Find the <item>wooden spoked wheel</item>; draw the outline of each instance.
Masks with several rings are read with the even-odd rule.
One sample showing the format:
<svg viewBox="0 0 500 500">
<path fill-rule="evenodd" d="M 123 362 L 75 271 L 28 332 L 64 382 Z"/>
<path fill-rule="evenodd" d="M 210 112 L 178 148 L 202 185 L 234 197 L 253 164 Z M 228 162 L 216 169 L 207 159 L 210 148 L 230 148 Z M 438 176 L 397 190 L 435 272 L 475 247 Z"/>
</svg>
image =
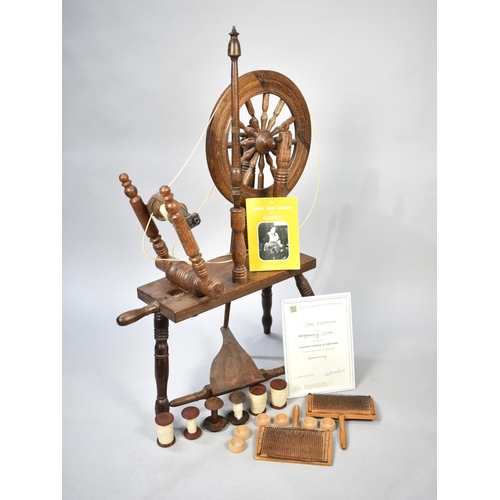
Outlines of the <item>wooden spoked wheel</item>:
<svg viewBox="0 0 500 500">
<path fill-rule="evenodd" d="M 298 181 L 305 167 L 309 153 L 311 137 L 311 123 L 308 107 L 299 89 L 290 79 L 277 72 L 261 70 L 247 73 L 238 79 L 240 110 L 239 109 L 240 129 L 241 162 L 243 174 L 242 204 L 246 198 L 259 197 L 268 197 L 273 195 L 273 177 L 276 166 L 277 139 L 280 131 L 288 128 L 292 134 L 292 149 L 288 180 L 287 193 L 291 191 Z M 232 139 L 231 134 L 231 85 L 223 93 L 214 107 L 213 117 L 207 130 L 206 145 L 207 162 L 211 176 L 217 188 L 226 199 L 232 201 L 232 188 L 230 180 Z"/>
</svg>

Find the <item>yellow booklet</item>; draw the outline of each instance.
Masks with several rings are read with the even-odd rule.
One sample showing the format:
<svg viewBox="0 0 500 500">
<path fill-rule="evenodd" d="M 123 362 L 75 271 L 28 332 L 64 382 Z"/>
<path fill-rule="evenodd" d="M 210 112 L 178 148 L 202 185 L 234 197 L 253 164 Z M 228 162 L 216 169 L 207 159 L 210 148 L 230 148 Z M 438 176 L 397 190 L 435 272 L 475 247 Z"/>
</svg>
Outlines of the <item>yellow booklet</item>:
<svg viewBox="0 0 500 500">
<path fill-rule="evenodd" d="M 246 210 L 249 262 L 250 271 L 283 270 L 300 269 L 300 252 L 298 218 L 298 202 L 296 197 L 269 197 L 267 198 L 246 198 Z"/>
</svg>

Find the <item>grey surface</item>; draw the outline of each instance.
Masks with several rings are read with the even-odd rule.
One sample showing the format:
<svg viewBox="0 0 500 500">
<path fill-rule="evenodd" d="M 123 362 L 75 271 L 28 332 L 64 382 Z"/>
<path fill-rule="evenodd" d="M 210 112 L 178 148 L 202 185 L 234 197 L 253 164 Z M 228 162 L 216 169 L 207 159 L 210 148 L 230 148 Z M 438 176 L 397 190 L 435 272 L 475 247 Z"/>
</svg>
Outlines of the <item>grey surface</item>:
<svg viewBox="0 0 500 500">
<path fill-rule="evenodd" d="M 92 1 L 63 3 L 63 403 L 62 482 L 64 499 L 243 498 L 323 498 L 327 495 L 356 499 L 435 499 L 436 493 L 436 2 L 391 1 L 229 2 Z M 308 102 L 316 134 L 306 170 L 292 195 L 299 198 L 300 220 L 304 220 L 315 198 L 318 164 L 321 171 L 320 186 L 313 213 L 301 229 L 301 251 L 317 257 L 318 267 L 306 274 L 316 294 L 352 292 L 356 393 L 372 395 L 380 417 L 374 422 L 347 422 L 348 450 L 341 450 L 335 433 L 333 467 L 258 462 L 253 459 L 253 443 L 239 456 L 227 451 L 231 428 L 190 442 L 184 439 L 180 409 L 174 409 L 177 444 L 167 450 L 157 447 L 154 414 L 153 334 L 151 317 L 121 329 L 114 320 L 123 311 L 143 306 L 136 296 L 136 287 L 161 277 L 141 248 L 142 233 L 117 178 L 127 171 L 145 200 L 163 184 L 169 183 L 190 155 L 203 132 L 215 102 L 229 82 L 228 34 L 234 24 L 241 35 L 240 74 L 256 69 L 270 69 L 285 74 L 297 84 Z M 210 363 L 220 347 L 223 311 L 218 309 L 170 328 L 170 398 L 201 389 L 208 381 Z M 266 337 L 260 330 L 260 298 L 258 294 L 232 304 L 231 330 L 261 368 L 283 364 L 280 299 L 298 296 L 293 282 L 275 286 L 272 335 Z M 205 259 L 227 252 L 229 241 L 229 204 L 215 190 L 201 212 L 202 224 L 194 231 Z M 202 142 L 172 189 L 191 211 L 199 207 L 211 186 Z M 169 247 L 176 240 L 171 227 L 159 226 Z M 209 414 L 200 403 L 200 422 Z"/>
</svg>

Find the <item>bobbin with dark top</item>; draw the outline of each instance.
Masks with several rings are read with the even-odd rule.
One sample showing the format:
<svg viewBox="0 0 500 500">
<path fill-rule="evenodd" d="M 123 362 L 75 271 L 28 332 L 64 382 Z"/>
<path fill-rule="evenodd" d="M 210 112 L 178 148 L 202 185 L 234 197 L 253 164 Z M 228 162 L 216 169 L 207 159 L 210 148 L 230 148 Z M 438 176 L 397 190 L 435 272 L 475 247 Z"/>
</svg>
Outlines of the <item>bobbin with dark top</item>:
<svg viewBox="0 0 500 500">
<path fill-rule="evenodd" d="M 190 406 L 183 409 L 181 413 L 182 417 L 187 420 L 194 420 L 198 417 L 200 412 L 198 408 L 194 406 Z M 194 440 L 200 437 L 202 431 L 197 425 L 195 433 L 189 433 L 188 427 L 184 431 L 184 437 L 189 440 Z"/>
<path fill-rule="evenodd" d="M 169 425 L 173 424 L 174 416 L 169 412 L 162 412 L 155 416 L 155 421 L 158 426 L 165 427 Z M 165 444 L 160 442 L 159 438 L 157 438 L 157 444 L 161 447 L 167 448 L 173 445 L 176 440 L 174 435 L 173 440 L 169 443 Z"/>
<path fill-rule="evenodd" d="M 262 395 L 266 394 L 266 405 L 267 403 L 267 389 L 265 385 L 263 384 L 256 384 L 254 385 L 249 387 L 249 391 L 250 395 L 258 396 L 262 396 Z M 254 416 L 258 414 L 253 412 L 250 403 L 249 412 Z M 261 413 L 266 413 L 267 409 L 268 408 L 264 408 L 264 409 Z"/>
<path fill-rule="evenodd" d="M 250 417 L 248 412 L 242 409 L 242 414 L 241 418 L 237 419 L 235 414 L 232 409 L 227 415 L 227 419 L 231 424 L 236 425 L 240 425 L 246 423 Z M 229 399 L 233 404 L 243 404 L 247 399 L 245 394 L 241 391 L 236 391 L 230 394 Z"/>
<path fill-rule="evenodd" d="M 273 379 L 270 384 L 271 389 L 277 391 L 282 391 L 286 390 L 287 386 L 287 382 L 283 379 Z M 287 404 L 286 400 L 285 399 L 285 404 L 281 406 L 277 406 L 273 404 L 272 397 L 272 391 L 271 393 L 271 397 L 270 406 L 275 409 L 281 409 L 285 408 Z"/>
<path fill-rule="evenodd" d="M 223 429 L 227 424 L 227 420 L 222 416 L 218 414 L 218 410 L 223 407 L 223 401 L 218 397 L 212 396 L 206 400 L 205 405 L 206 408 L 211 411 L 211 416 L 206 418 L 203 423 L 204 428 L 212 432 L 217 432 Z"/>
</svg>

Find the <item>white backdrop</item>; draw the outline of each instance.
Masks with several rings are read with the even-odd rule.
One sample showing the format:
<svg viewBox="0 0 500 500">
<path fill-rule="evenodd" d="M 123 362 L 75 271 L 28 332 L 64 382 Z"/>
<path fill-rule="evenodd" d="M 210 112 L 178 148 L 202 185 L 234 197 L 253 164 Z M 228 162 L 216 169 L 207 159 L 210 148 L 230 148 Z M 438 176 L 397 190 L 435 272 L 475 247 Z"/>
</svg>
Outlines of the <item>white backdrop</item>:
<svg viewBox="0 0 500 500">
<path fill-rule="evenodd" d="M 299 498 L 330 493 L 350 498 L 411 499 L 433 498 L 436 494 L 436 6 L 434 1 L 391 0 L 238 2 L 189 0 L 184 2 L 111 0 L 106 2 L 89 1 L 63 2 L 63 494 L 67 499 L 131 499 L 239 496 L 247 498 L 265 494 L 281 498 Z M 114 321 L 120 313 L 144 305 L 136 298 L 136 288 L 161 276 L 141 248 L 142 233 L 117 177 L 127 171 L 145 201 L 162 185 L 170 182 L 189 157 L 203 133 L 214 104 L 229 82 L 228 34 L 235 25 L 241 42 L 240 73 L 265 68 L 285 74 L 299 86 L 309 106 L 315 131 L 307 168 L 292 195 L 298 197 L 302 222 L 315 200 L 319 172 L 319 187 L 313 213 L 301 229 L 301 251 L 317 258 L 317 269 L 306 274 L 316 295 L 351 291 L 357 394 L 371 394 L 380 412 L 377 422 L 348 422 L 349 450 L 341 451 L 336 440 L 333 468 L 255 462 L 250 449 L 237 456 L 226 451 L 231 429 L 189 443 L 183 439 L 180 409 L 174 409 L 179 443 L 165 451 L 155 444 L 152 318 L 121 329 Z M 184 323 L 170 325 L 171 372 L 169 390 L 171 398 L 201 389 L 207 382 L 210 361 L 219 349 L 222 311 L 216 310 Z M 233 304 L 231 329 L 260 366 L 282 365 L 280 300 L 298 295 L 293 283 L 275 286 L 272 335 L 264 337 L 260 328 L 260 295 Z M 202 224 L 194 232 L 205 259 L 226 252 L 229 244 L 229 203 L 215 190 L 201 211 Z M 196 211 L 211 187 L 203 140 L 172 189 L 178 199 Z M 159 226 L 168 245 L 175 239 L 170 226 Z"/>
</svg>

